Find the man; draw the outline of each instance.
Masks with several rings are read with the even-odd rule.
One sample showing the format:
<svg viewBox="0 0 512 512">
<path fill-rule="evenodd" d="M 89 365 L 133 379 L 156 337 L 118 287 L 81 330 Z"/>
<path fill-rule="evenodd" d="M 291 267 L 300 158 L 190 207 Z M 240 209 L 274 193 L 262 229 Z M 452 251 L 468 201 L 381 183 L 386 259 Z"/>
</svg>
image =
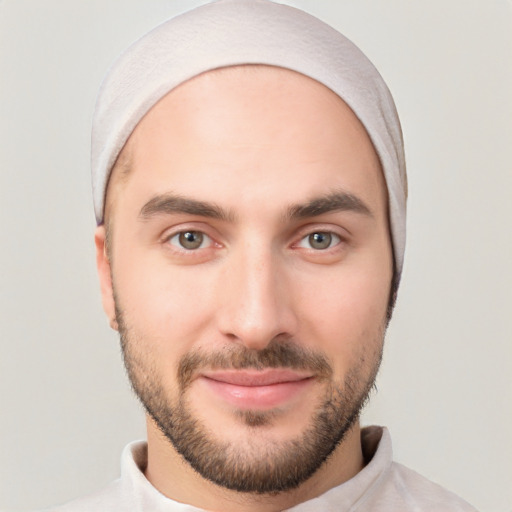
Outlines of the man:
<svg viewBox="0 0 512 512">
<path fill-rule="evenodd" d="M 389 433 L 381 427 L 360 428 L 358 418 L 378 373 L 386 327 L 391 315 L 402 268 L 404 248 L 406 181 L 400 126 L 392 98 L 374 67 L 352 43 L 323 23 L 302 12 L 264 0 L 220 0 L 165 23 L 134 44 L 113 67 L 100 92 L 93 128 L 92 166 L 97 229 L 95 239 L 103 305 L 112 327 L 119 331 L 126 367 L 135 391 L 147 411 L 148 442 L 130 445 L 124 452 L 122 478 L 98 494 L 66 505 L 60 510 L 148 510 L 297 511 L 322 510 L 475 510 L 460 499 L 392 460 Z"/>
</svg>

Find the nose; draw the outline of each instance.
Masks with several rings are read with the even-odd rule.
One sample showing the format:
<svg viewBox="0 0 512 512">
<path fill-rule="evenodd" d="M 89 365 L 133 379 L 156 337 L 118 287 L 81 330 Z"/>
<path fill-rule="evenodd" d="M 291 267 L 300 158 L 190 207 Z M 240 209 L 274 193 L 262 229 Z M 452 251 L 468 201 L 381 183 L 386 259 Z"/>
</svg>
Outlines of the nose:
<svg viewBox="0 0 512 512">
<path fill-rule="evenodd" d="M 263 350 L 273 339 L 280 338 L 287 339 L 295 335 L 297 324 L 297 319 L 292 306 L 292 295 L 284 262 L 269 249 L 253 244 L 240 249 L 225 262 L 225 270 L 219 292 L 219 307 L 217 311 L 218 327 L 223 335 L 233 341 L 240 343 L 253 350 Z"/>
</svg>

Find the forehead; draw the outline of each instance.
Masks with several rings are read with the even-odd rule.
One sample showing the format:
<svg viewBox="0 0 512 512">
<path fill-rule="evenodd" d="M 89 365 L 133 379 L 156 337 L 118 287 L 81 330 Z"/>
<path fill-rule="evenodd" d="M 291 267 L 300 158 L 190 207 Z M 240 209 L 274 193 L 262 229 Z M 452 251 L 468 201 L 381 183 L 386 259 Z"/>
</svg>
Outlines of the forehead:
<svg viewBox="0 0 512 512">
<path fill-rule="evenodd" d="M 351 126 L 367 136 L 366 131 L 353 112 L 339 96 L 322 84 L 311 78 L 294 71 L 283 68 L 265 65 L 242 65 L 217 69 L 203 73 L 179 85 L 160 100 L 144 117 L 135 129 L 130 139 L 134 138 L 150 124 L 160 122 L 173 111 L 175 115 L 192 120 L 199 117 L 201 108 L 224 115 L 210 119 L 211 123 L 218 127 L 219 123 L 237 115 L 251 122 L 272 121 L 279 130 L 286 129 L 286 124 L 295 121 L 298 128 L 304 128 L 312 122 L 317 121 L 323 116 L 322 121 L 327 130 L 329 123 L 327 113 L 333 108 L 338 121 Z M 207 115 L 200 119 L 203 126 L 209 127 Z M 290 115 L 291 110 L 295 112 L 295 116 Z M 251 110 L 250 103 L 255 106 Z"/>
<path fill-rule="evenodd" d="M 311 185 L 305 177 L 309 173 L 317 174 L 321 181 L 322 171 L 338 171 L 341 178 L 345 167 L 354 165 L 367 176 L 366 188 L 385 189 L 377 155 L 364 128 L 350 108 L 334 93 L 325 86 L 306 76 L 281 68 L 259 65 L 248 65 L 220 69 L 202 74 L 182 84 L 169 93 L 152 108 L 136 127 L 118 161 L 112 181 L 118 181 L 117 175 L 126 174 L 142 186 L 152 179 L 160 189 L 183 189 L 183 193 L 201 193 L 207 177 L 209 185 L 229 183 L 231 189 L 259 184 L 265 178 L 269 187 L 273 185 L 286 189 L 290 187 L 290 180 L 299 181 L 293 185 L 299 189 L 302 181 L 304 190 Z M 337 187 L 350 186 L 350 179 L 346 178 Z"/>
</svg>

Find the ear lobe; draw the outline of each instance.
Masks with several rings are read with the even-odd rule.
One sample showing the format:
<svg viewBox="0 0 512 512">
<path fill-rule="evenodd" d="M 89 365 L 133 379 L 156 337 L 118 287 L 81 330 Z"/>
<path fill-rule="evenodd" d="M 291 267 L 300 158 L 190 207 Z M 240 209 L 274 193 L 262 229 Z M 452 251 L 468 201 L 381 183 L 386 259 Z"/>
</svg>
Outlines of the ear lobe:
<svg viewBox="0 0 512 512">
<path fill-rule="evenodd" d="M 96 228 L 95 234 L 96 258 L 97 269 L 100 283 L 100 287 L 102 298 L 102 304 L 112 329 L 118 330 L 118 326 L 116 316 L 114 296 L 112 282 L 111 266 L 107 252 L 106 241 L 106 230 L 104 225 L 101 225 Z"/>
</svg>

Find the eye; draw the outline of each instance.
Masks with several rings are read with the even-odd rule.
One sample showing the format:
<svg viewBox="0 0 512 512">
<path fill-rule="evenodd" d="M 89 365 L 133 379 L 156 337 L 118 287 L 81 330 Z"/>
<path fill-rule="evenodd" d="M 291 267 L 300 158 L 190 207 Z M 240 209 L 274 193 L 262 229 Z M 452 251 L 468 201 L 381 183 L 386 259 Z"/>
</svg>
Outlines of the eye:
<svg viewBox="0 0 512 512">
<path fill-rule="evenodd" d="M 342 239 L 334 233 L 330 232 L 322 232 L 318 231 L 320 232 L 315 232 L 308 235 L 301 240 L 297 246 L 308 249 L 321 250 L 325 250 L 330 248 L 340 243 Z"/>
<path fill-rule="evenodd" d="M 210 245 L 212 242 L 211 238 L 205 234 L 199 231 L 182 231 L 177 233 L 168 239 L 168 242 L 172 245 L 180 249 L 189 251 L 204 248 Z"/>
</svg>

